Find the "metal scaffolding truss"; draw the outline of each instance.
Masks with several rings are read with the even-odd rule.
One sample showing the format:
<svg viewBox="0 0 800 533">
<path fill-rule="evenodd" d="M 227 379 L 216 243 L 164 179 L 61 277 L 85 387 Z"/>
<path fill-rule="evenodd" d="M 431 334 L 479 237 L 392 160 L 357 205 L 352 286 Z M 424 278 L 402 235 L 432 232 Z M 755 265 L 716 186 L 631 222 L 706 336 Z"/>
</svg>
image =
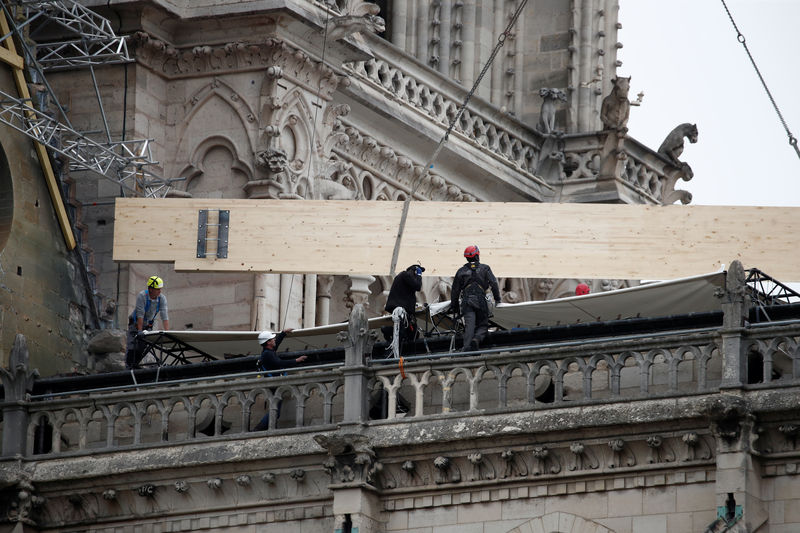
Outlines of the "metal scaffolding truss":
<svg viewBox="0 0 800 533">
<path fill-rule="evenodd" d="M 0 91 L 0 122 L 12 127 L 67 159 L 71 171 L 92 171 L 118 184 L 123 196 L 164 197 L 169 189 L 170 182 L 181 179 L 167 180 L 150 171 L 148 167 L 157 163 L 152 158 L 149 140 L 113 140 L 93 67 L 100 64 L 131 62 L 125 37 L 116 35 L 108 20 L 73 0 L 0 0 L 3 12 L 12 26 L 12 32 L 0 38 L 0 43 L 14 36 L 22 48 L 22 56 L 33 80 L 44 85 L 48 96 L 36 99 L 40 106 L 34 106 L 31 100 L 24 100 Z M 104 127 L 105 140 L 99 141 L 74 128 L 45 76 L 44 72 L 79 67 L 88 68 Z M 58 29 L 57 42 L 48 42 L 44 34 Z M 58 120 L 48 110 L 48 100 L 59 115 Z"/>
<path fill-rule="evenodd" d="M 17 25 L 17 31 L 37 20 L 44 19 L 57 24 L 71 33 L 73 38 L 56 42 L 35 43 L 35 58 L 45 71 L 93 65 L 133 61 L 128 52 L 125 36 L 117 36 L 111 27 L 109 21 L 73 0 L 26 1 L 16 3 L 22 11 L 17 20 L 23 21 Z"/>
<path fill-rule="evenodd" d="M 771 306 L 793 304 L 800 304 L 800 295 L 795 290 L 756 268 L 752 268 L 747 271 L 746 283 L 752 289 L 751 295 L 757 305 L 766 306 Z"/>
<path fill-rule="evenodd" d="M 149 140 L 137 140 L 114 142 L 101 144 L 55 120 L 46 114 L 32 107 L 26 102 L 0 91 L 0 121 L 8 125 L 65 157 L 69 160 L 71 170 L 87 170 L 95 172 L 117 183 L 131 195 L 149 197 L 163 197 L 169 186 L 169 181 L 162 178 L 147 170 L 146 167 L 156 163 L 152 159 Z"/>
</svg>

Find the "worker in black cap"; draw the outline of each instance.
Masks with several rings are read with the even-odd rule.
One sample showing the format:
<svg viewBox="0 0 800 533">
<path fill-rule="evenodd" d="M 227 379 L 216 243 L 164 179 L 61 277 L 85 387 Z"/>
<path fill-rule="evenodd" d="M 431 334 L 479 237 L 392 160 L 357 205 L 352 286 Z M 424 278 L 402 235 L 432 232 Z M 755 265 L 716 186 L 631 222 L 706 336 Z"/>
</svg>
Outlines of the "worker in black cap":
<svg viewBox="0 0 800 533">
<path fill-rule="evenodd" d="M 417 335 L 417 330 L 415 316 L 416 292 L 421 290 L 422 284 L 421 274 L 426 270 L 419 264 L 413 264 L 397 275 L 394 279 L 388 295 L 385 311 L 392 314 L 394 327 L 384 326 L 381 331 L 388 342 L 392 342 L 395 338 L 395 332 L 399 332 L 397 342 L 392 343 L 396 348 L 395 356 L 399 355 L 399 343 L 415 339 Z"/>
</svg>

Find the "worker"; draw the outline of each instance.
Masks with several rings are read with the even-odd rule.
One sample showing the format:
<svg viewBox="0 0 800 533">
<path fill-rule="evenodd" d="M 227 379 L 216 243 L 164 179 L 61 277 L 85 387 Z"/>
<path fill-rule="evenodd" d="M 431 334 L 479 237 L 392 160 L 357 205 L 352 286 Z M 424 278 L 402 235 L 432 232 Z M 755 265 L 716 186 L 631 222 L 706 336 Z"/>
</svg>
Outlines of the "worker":
<svg viewBox="0 0 800 533">
<path fill-rule="evenodd" d="M 257 364 L 258 370 L 266 372 L 288 368 L 295 367 L 307 359 L 306 354 L 293 359 L 285 359 L 280 357 L 277 353 L 277 349 L 287 334 L 291 332 L 292 328 L 287 328 L 277 334 L 270 331 L 262 331 L 258 336 L 259 343 L 262 347 L 262 352 Z M 268 429 L 269 425 L 269 405 L 267 405 L 266 414 L 252 431 L 262 431 Z M 283 399 L 279 399 L 277 409 L 277 418 L 280 418 L 280 412 Z"/>
<path fill-rule="evenodd" d="M 488 330 L 489 310 L 485 292 L 490 289 L 496 305 L 500 303 L 500 293 L 496 278 L 488 265 L 480 263 L 479 249 L 477 245 L 472 245 L 465 248 L 464 255 L 468 262 L 455 273 L 451 294 L 451 302 L 450 309 L 455 313 L 460 312 L 464 319 L 465 327 L 463 342 L 463 351 L 476 351 Z"/>
<path fill-rule="evenodd" d="M 156 317 L 160 316 L 164 331 L 169 329 L 169 322 L 167 300 L 162 291 L 164 284 L 163 279 L 155 275 L 148 278 L 145 289 L 138 293 L 133 312 L 129 315 L 126 358 L 126 368 L 130 369 L 135 368 L 141 359 L 146 344 L 139 338 L 149 330 L 152 330 Z"/>
<path fill-rule="evenodd" d="M 590 293 L 590 289 L 587 283 L 579 283 L 576 287 L 575 291 L 575 295 L 578 296 L 586 295 Z"/>
<path fill-rule="evenodd" d="M 421 274 L 426 270 L 419 264 L 413 264 L 396 276 L 391 286 L 385 307 L 385 311 L 392 314 L 393 327 L 385 326 L 381 329 L 387 341 L 391 343 L 391 352 L 394 357 L 400 357 L 400 343 L 416 339 L 417 332 L 415 312 L 416 298 L 416 292 L 421 290 L 422 284 Z"/>
</svg>

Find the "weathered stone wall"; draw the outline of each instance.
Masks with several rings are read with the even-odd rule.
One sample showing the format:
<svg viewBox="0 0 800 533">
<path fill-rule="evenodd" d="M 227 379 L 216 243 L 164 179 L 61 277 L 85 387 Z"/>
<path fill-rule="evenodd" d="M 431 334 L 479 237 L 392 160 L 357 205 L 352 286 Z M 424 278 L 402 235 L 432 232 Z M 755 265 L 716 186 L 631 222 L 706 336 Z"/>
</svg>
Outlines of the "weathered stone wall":
<svg viewBox="0 0 800 533">
<path fill-rule="evenodd" d="M 385 532 L 408 531 L 430 532 L 461 531 L 492 531 L 508 533 L 543 531 L 602 533 L 671 533 L 700 532 L 716 518 L 714 494 L 714 472 L 701 470 L 687 473 L 625 476 L 530 486 L 453 492 L 448 494 L 384 500 L 387 519 Z"/>
<path fill-rule="evenodd" d="M 557 113 L 559 127 L 571 133 L 602 129 L 599 117 L 601 95 L 607 92 L 617 67 L 618 0 L 531 0 L 527 4 L 476 93 L 503 111 L 514 115 L 527 124 L 535 125 L 539 118 L 541 102 L 538 92 L 540 88 L 556 88 L 569 92 L 571 103 Z M 492 50 L 519 3 L 496 0 L 473 0 L 462 2 L 443 0 L 431 3 L 393 2 L 391 12 L 386 13 L 390 29 L 388 38 L 396 45 L 433 69 L 470 88 L 487 61 Z"/>
<path fill-rule="evenodd" d="M 32 363 L 45 375 L 71 369 L 86 362 L 86 329 L 88 315 L 85 285 L 72 252 L 68 252 L 31 140 L 4 125 L 0 130 L 0 203 L 2 207 L 4 240 L 0 242 L 0 367 L 8 363 L 10 349 L 18 332 L 27 336 Z M 9 69 L 0 69 L 0 86 L 12 94 L 16 93 Z"/>
</svg>

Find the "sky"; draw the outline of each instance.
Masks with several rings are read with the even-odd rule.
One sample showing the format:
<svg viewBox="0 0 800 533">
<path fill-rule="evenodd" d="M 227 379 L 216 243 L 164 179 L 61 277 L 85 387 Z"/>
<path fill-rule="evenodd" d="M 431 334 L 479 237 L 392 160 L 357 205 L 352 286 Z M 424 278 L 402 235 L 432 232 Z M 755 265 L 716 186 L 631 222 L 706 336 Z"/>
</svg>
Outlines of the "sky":
<svg viewBox="0 0 800 533">
<path fill-rule="evenodd" d="M 675 187 L 692 192 L 692 205 L 800 206 L 800 158 L 789 144 L 787 135 L 754 69 L 720 0 L 619 0 L 621 29 L 617 39 L 624 44 L 617 57 L 624 63 L 617 70 L 618 76 L 632 76 L 630 94 L 632 101 L 640 91 L 644 92 L 643 105 L 631 108 L 628 134 L 655 150 L 674 127 L 683 122 L 697 123 L 699 135 L 697 144 L 686 142 L 681 160 L 691 164 L 695 177 L 689 182 L 679 182 Z M 727 5 L 791 132 L 800 140 L 800 0 L 726 0 Z"/>
</svg>

